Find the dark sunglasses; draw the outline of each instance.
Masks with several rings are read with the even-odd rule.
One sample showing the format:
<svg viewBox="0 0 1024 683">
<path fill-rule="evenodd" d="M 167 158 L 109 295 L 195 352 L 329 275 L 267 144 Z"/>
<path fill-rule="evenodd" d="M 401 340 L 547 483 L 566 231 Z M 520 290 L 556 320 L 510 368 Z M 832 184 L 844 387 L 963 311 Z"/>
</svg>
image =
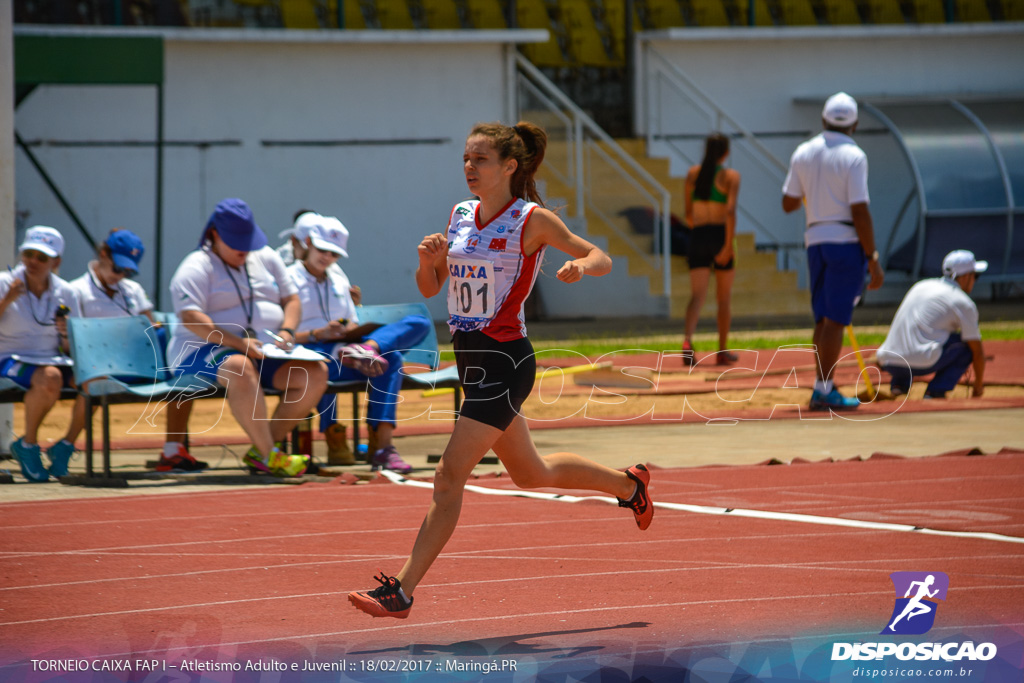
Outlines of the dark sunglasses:
<svg viewBox="0 0 1024 683">
<path fill-rule="evenodd" d="M 36 250 L 23 250 L 21 253 L 23 257 L 34 260 L 44 264 L 50 261 L 51 257 L 44 253 Z"/>
<path fill-rule="evenodd" d="M 133 269 L 125 268 L 112 264 L 112 272 L 117 275 L 122 275 L 128 278 L 134 277 L 137 273 L 137 271 Z"/>
<path fill-rule="evenodd" d="M 327 254 L 331 258 L 338 259 L 342 256 L 339 253 L 327 250 L 320 249 L 314 246 L 310 245 L 309 249 L 316 253 Z"/>
</svg>

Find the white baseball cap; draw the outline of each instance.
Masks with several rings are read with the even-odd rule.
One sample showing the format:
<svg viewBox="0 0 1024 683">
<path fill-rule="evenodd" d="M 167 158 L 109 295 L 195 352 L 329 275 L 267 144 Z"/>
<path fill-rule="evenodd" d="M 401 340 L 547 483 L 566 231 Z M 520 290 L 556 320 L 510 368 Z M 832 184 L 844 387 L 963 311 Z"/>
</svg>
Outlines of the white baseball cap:
<svg viewBox="0 0 1024 683">
<path fill-rule="evenodd" d="M 346 249 L 350 231 L 335 217 L 323 217 L 321 223 L 313 228 L 308 235 L 313 246 L 320 250 L 332 252 L 347 258 L 348 256 Z"/>
<path fill-rule="evenodd" d="M 856 101 L 849 95 L 844 92 L 839 92 L 829 98 L 826 102 L 822 111 L 822 116 L 827 123 L 833 126 L 841 128 L 849 127 L 856 123 L 858 119 L 858 107 Z"/>
<path fill-rule="evenodd" d="M 975 255 L 971 252 L 966 250 L 955 250 L 946 255 L 943 261 L 942 268 L 943 274 L 954 279 L 961 276 L 972 272 L 977 273 L 984 272 L 988 267 L 988 261 L 979 261 L 975 259 Z"/>
<path fill-rule="evenodd" d="M 312 211 L 308 211 L 297 217 L 292 228 L 285 229 L 278 234 L 279 238 L 283 238 L 287 236 L 293 236 L 300 241 L 304 241 L 309 234 L 312 227 L 320 224 L 324 217 L 317 213 Z"/>
<path fill-rule="evenodd" d="M 52 227 L 38 225 L 27 229 L 23 243 L 19 246 L 19 252 L 30 250 L 35 250 L 54 258 L 62 256 L 65 244 L 64 239 L 59 231 Z"/>
</svg>

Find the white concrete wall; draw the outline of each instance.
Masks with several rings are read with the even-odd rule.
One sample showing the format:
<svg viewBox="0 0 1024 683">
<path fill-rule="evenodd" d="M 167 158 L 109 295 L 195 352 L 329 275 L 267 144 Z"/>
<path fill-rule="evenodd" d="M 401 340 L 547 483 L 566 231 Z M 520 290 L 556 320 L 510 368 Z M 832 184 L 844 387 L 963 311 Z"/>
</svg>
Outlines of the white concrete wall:
<svg viewBox="0 0 1024 683">
<path fill-rule="evenodd" d="M 756 132 L 779 132 L 820 128 L 820 105 L 797 104 L 797 98 L 821 99 L 841 89 L 855 96 L 969 95 L 973 94 L 1020 93 L 1024 84 L 1019 66 L 1024 65 L 1024 23 L 849 27 L 810 27 L 731 29 L 677 29 L 639 34 L 640 44 L 649 45 L 683 70 L 700 88 L 745 125 Z M 638 99 L 637 131 L 643 134 L 645 100 Z M 638 74 L 638 92 L 644 92 L 644 72 Z"/>
<path fill-rule="evenodd" d="M 842 89 L 861 100 L 907 97 L 944 96 L 968 98 L 1024 92 L 1024 23 L 857 27 L 810 27 L 731 29 L 677 29 L 639 34 L 635 120 L 638 135 L 661 133 L 702 136 L 717 128 L 734 132 L 732 127 L 705 114 L 702 109 L 652 75 L 658 61 L 649 51 L 653 50 L 672 64 L 717 106 L 758 138 L 784 166 L 798 143 L 821 130 L 820 109 L 827 96 Z M 877 236 L 882 247 L 892 239 L 894 249 L 912 234 L 915 206 L 896 229 L 895 220 L 913 184 L 909 167 L 895 141 L 882 124 L 869 114 L 864 112 L 855 138 L 869 156 L 869 185 Z M 736 142 L 730 164 L 744 175 L 740 204 L 783 241 L 801 242 L 803 230 L 802 211 L 786 217 L 780 210 L 781 180 L 762 169 Z M 682 145 L 691 161 L 673 160 L 673 172 L 680 174 L 702 154 L 702 143 L 697 139 Z M 757 232 L 751 220 L 741 214 L 738 221 L 739 232 Z M 670 156 L 668 145 L 653 144 L 652 154 Z"/>
<path fill-rule="evenodd" d="M 444 32 L 324 32 L 167 30 L 165 35 L 165 159 L 163 213 L 163 283 L 153 282 L 155 169 L 153 146 L 70 147 L 43 143 L 33 149 L 93 234 L 100 239 L 114 226 L 126 226 L 143 236 L 148 250 L 139 279 L 150 291 L 164 290 L 180 259 L 195 246 L 206 219 L 219 199 L 236 196 L 250 202 L 257 220 L 275 245 L 297 209 L 306 208 L 339 217 L 351 231 L 350 258 L 341 263 L 354 283 L 362 284 L 367 304 L 420 300 L 414 281 L 416 246 L 423 235 L 444 228 L 452 205 L 468 196 L 460 166 L 465 136 L 475 121 L 508 120 L 513 112 L 507 49 L 512 40 L 545 38 L 544 31 Z M 152 87 L 46 87 L 39 88 L 17 109 L 16 126 L 25 140 L 153 142 L 156 129 L 156 95 Z M 17 208 L 29 214 L 25 226 L 41 223 L 60 228 L 70 243 L 62 274 L 69 277 L 82 273 L 90 256 L 87 244 L 19 151 Z M 272 146 L 267 141 L 334 141 L 330 145 Z M 438 318 L 444 316 L 444 303 L 439 297 L 427 303 Z M 172 308 L 165 293 L 160 307 Z"/>
<path fill-rule="evenodd" d="M 668 317 L 666 297 L 650 295 L 650 278 L 628 275 L 628 258 L 613 256 L 613 267 L 611 273 L 598 278 L 586 277 L 580 283 L 568 284 L 559 281 L 554 275 L 569 257 L 556 250 L 548 249 L 545 253 L 544 263 L 535 286 L 540 298 L 540 306 L 543 316 L 554 319 L 572 319 L 610 317 Z M 603 249 L 607 250 L 607 240 L 601 236 L 589 234 L 583 220 L 563 216 L 569 229 Z"/>
</svg>

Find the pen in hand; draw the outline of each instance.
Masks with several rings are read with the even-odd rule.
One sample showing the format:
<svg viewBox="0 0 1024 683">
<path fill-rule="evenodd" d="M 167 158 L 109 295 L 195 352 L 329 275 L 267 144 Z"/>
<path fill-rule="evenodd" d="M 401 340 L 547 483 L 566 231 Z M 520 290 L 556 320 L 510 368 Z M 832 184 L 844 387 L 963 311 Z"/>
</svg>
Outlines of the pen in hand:
<svg viewBox="0 0 1024 683">
<path fill-rule="evenodd" d="M 281 337 L 270 330 L 265 328 L 264 332 L 274 341 L 285 346 L 285 348 L 290 349 L 294 347 L 294 342 L 290 342 Z"/>
</svg>

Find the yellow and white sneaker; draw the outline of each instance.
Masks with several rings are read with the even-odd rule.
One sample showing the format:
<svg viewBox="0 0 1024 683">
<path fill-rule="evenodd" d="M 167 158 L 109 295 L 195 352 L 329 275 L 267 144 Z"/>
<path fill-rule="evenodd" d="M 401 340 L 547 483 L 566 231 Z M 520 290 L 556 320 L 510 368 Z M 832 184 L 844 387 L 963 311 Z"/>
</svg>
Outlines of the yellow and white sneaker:
<svg viewBox="0 0 1024 683">
<path fill-rule="evenodd" d="M 261 472 L 280 477 L 297 477 L 305 473 L 310 464 L 310 457 L 306 455 L 290 455 L 283 452 L 277 447 L 273 448 L 269 456 L 265 460 L 254 445 L 243 457 L 243 461 L 253 474 Z"/>
</svg>

